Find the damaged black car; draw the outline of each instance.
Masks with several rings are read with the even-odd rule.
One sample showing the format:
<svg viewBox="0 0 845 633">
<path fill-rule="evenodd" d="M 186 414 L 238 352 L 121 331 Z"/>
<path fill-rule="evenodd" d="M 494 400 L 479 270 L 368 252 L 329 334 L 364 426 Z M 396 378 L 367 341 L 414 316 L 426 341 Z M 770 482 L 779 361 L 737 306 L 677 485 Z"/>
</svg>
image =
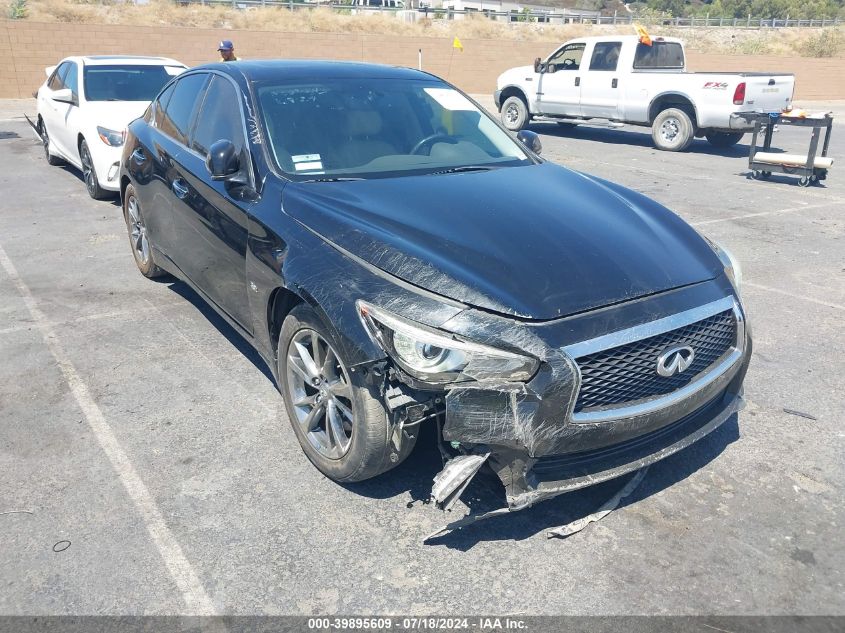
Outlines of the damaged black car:
<svg viewBox="0 0 845 633">
<path fill-rule="evenodd" d="M 414 448 L 422 424 L 436 424 L 445 467 L 435 480 L 433 496 L 444 508 L 452 505 L 481 466 L 487 463 L 501 478 L 510 510 L 630 472 L 675 453 L 718 427 L 739 409 L 752 345 L 740 296 L 740 267 L 728 251 L 703 237 L 672 212 L 636 191 L 540 159 L 539 137 L 526 130 L 515 139 L 466 95 L 434 76 L 414 70 L 365 64 L 303 61 L 255 61 L 203 66 L 174 78 L 128 130 L 121 168 L 122 203 L 134 260 L 145 277 L 171 274 L 187 283 L 260 352 L 276 378 L 294 431 L 307 457 L 326 476 L 345 483 L 375 477 L 402 462 Z"/>
</svg>

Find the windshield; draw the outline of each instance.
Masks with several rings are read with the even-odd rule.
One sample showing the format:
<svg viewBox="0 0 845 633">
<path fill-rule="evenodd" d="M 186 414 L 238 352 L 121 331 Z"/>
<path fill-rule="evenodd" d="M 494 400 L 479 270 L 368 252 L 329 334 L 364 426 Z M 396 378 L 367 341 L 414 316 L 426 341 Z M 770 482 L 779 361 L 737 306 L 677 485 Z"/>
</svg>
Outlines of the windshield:
<svg viewBox="0 0 845 633">
<path fill-rule="evenodd" d="M 185 69 L 181 67 L 157 65 L 94 65 L 84 67 L 83 79 L 84 83 L 84 93 L 87 101 L 150 101 L 156 96 L 167 81 Z"/>
<path fill-rule="evenodd" d="M 296 179 L 327 179 L 333 177 L 386 177 L 446 171 L 458 168 L 492 169 L 496 167 L 531 164 L 531 159 L 509 136 L 462 94 L 440 82 L 423 80 L 369 79 L 327 79 L 308 83 L 258 83 L 255 89 L 271 152 L 279 169 Z"/>
</svg>

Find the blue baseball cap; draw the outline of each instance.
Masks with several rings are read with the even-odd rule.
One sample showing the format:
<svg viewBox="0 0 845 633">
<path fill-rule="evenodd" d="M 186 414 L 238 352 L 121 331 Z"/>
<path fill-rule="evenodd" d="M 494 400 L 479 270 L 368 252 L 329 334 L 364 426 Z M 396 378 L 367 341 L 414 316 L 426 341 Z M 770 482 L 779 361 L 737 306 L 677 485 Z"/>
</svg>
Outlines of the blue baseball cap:
<svg viewBox="0 0 845 633">
<path fill-rule="evenodd" d="M 234 49 L 234 46 L 231 40 L 222 40 L 218 47 L 218 51 L 230 51 Z"/>
</svg>

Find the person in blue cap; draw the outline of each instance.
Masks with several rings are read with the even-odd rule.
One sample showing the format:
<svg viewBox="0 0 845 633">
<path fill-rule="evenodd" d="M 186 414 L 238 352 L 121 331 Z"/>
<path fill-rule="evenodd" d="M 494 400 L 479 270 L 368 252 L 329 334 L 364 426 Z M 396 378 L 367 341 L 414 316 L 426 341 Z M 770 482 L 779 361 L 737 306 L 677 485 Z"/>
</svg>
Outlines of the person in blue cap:
<svg viewBox="0 0 845 633">
<path fill-rule="evenodd" d="M 218 51 L 221 56 L 221 61 L 225 62 L 234 61 L 238 61 L 238 59 L 235 55 L 234 50 L 234 46 L 231 40 L 222 40 L 218 47 Z"/>
</svg>

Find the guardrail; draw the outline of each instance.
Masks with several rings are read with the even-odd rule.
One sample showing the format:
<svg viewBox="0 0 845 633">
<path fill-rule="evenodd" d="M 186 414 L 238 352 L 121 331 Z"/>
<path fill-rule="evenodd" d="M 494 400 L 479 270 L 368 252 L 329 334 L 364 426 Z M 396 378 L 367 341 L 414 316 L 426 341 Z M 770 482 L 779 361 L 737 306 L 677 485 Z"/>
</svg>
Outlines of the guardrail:
<svg viewBox="0 0 845 633">
<path fill-rule="evenodd" d="M 413 13 L 422 18 L 439 19 L 458 19 L 468 16 L 484 16 L 490 19 L 515 23 L 527 22 L 538 23 L 617 25 L 640 23 L 652 26 L 697 27 L 726 27 L 752 29 L 798 27 L 825 27 L 838 25 L 842 22 L 838 17 L 806 18 L 759 18 L 749 15 L 743 18 L 720 16 L 673 18 L 637 17 L 632 14 L 594 15 L 539 10 L 505 11 L 465 9 L 461 10 L 429 7 L 410 8 L 391 6 L 358 6 L 328 2 L 307 2 L 291 0 L 174 0 L 175 4 L 184 5 L 196 4 L 214 6 L 230 6 L 237 9 L 247 9 L 259 7 L 277 7 L 292 10 L 307 10 L 319 7 L 344 14 L 359 14 L 378 13 L 401 14 L 401 18 Z"/>
</svg>

